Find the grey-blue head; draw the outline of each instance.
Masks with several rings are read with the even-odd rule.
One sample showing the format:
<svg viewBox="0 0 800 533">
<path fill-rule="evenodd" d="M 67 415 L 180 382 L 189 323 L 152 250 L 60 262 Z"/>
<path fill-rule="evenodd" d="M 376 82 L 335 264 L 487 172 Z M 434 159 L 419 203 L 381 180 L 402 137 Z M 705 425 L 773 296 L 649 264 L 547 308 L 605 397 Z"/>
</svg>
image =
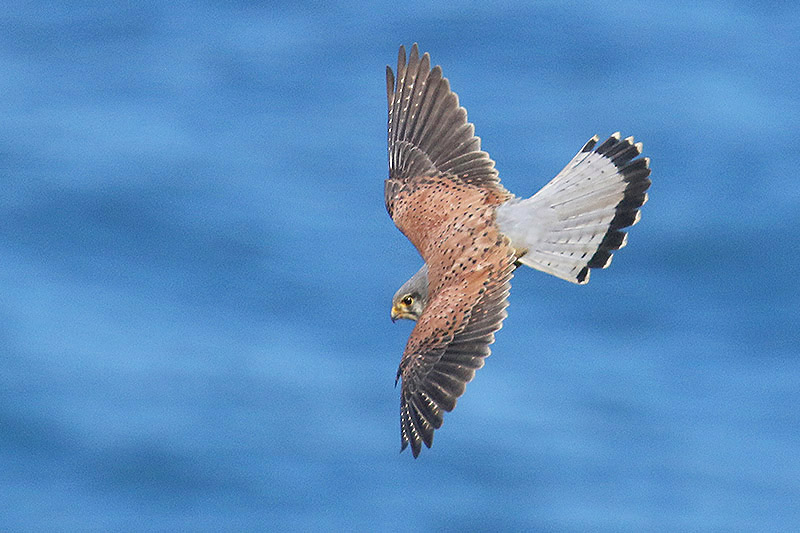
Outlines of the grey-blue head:
<svg viewBox="0 0 800 533">
<path fill-rule="evenodd" d="M 399 319 L 418 320 L 427 304 L 428 290 L 427 265 L 424 264 L 421 269 L 400 287 L 393 297 L 392 301 L 391 316 L 393 322 Z"/>
</svg>

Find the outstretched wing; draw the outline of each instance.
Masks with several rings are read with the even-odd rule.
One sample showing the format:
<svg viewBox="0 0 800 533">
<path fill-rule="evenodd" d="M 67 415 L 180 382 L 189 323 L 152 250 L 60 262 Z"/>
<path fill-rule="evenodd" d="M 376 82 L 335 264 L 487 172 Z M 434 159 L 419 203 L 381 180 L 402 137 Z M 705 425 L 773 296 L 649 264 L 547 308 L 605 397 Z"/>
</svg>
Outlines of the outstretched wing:
<svg viewBox="0 0 800 533">
<path fill-rule="evenodd" d="M 490 354 L 489 346 L 494 340 L 494 333 L 501 328 L 505 317 L 511 277 L 514 269 L 512 250 L 507 247 L 508 253 L 496 269 L 472 272 L 457 285 L 441 290 L 422 314 L 409 339 L 397 376 L 402 379 L 401 402 L 401 451 L 410 444 L 415 458 L 419 455 L 422 443 L 431 448 L 434 430 L 442 425 L 444 412 L 454 410 L 458 398 L 464 393 L 467 383 L 473 379 L 476 371 L 484 365 L 484 358 Z"/>
<path fill-rule="evenodd" d="M 402 45 L 399 51 L 396 77 L 387 65 L 388 131 L 389 177 L 385 183 L 385 197 L 387 209 L 391 215 L 394 196 L 405 185 L 417 178 L 442 174 L 451 175 L 455 181 L 483 187 L 499 187 L 498 175 L 488 154 L 480 150 L 480 138 L 474 135 L 474 126 L 468 122 L 466 110 L 460 106 L 457 95 L 452 91 L 439 66 L 430 67 L 430 59 L 427 53 L 420 57 L 417 44 L 413 44 L 407 63 L 405 49 Z"/>
</svg>

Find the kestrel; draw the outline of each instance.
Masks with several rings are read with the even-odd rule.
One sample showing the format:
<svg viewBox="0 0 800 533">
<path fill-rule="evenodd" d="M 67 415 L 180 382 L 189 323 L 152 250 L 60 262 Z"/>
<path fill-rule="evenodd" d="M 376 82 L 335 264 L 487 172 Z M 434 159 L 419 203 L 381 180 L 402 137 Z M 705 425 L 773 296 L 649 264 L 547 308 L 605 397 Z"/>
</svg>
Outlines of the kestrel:
<svg viewBox="0 0 800 533">
<path fill-rule="evenodd" d="M 490 352 L 489 346 L 504 320 L 512 275 L 517 265 L 523 264 L 577 284 L 588 283 L 590 269 L 608 267 L 613 251 L 626 245 L 625 229 L 640 220 L 639 208 L 647 201 L 649 158 L 639 158 L 643 146 L 616 133 L 598 146 L 598 136 L 591 138 L 561 172 L 532 197 L 525 199 L 514 196 L 501 185 L 493 161 L 480 148 L 480 140 L 439 66 L 431 67 L 428 53 L 420 57 L 415 43 L 406 62 L 405 48 L 400 46 L 396 76 L 387 65 L 389 178 L 385 182 L 385 203 L 391 218 L 421 254 L 425 265 L 393 296 L 391 317 L 417 320 L 402 356 L 396 379 L 401 381 L 401 452 L 410 444 L 414 457 L 419 455 L 422 443 L 431 448 L 434 431 L 442 425 L 444 412 L 450 412 Z"/>
</svg>

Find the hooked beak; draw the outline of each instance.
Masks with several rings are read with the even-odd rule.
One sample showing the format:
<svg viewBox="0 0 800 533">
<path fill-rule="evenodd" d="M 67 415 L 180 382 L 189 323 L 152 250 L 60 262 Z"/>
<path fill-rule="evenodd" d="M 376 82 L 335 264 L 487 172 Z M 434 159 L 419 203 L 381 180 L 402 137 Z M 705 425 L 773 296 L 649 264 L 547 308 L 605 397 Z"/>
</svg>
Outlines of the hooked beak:
<svg viewBox="0 0 800 533">
<path fill-rule="evenodd" d="M 390 315 L 393 322 L 395 322 L 400 319 L 406 319 L 416 321 L 417 317 L 413 314 L 403 310 L 396 306 L 392 306 L 391 313 Z"/>
</svg>

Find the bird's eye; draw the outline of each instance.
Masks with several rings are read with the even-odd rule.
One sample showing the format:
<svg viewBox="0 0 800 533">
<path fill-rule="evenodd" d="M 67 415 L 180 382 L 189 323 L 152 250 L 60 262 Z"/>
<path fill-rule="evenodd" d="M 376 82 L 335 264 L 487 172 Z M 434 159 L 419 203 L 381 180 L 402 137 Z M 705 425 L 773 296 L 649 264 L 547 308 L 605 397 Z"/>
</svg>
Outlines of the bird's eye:
<svg viewBox="0 0 800 533">
<path fill-rule="evenodd" d="M 403 305 L 407 306 L 411 306 L 414 302 L 414 298 L 410 295 L 407 295 L 403 297 L 402 301 Z"/>
</svg>

